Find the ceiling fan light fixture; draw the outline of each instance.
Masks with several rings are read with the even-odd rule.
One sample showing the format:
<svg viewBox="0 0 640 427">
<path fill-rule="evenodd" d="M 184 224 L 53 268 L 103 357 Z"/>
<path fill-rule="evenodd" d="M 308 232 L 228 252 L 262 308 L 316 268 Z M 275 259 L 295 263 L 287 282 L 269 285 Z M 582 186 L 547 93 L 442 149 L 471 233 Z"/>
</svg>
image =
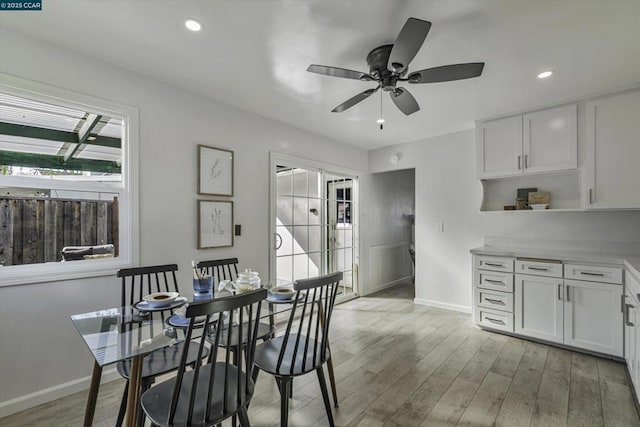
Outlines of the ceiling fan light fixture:
<svg viewBox="0 0 640 427">
<path fill-rule="evenodd" d="M 385 119 L 381 118 L 380 118 L 376 120 L 376 123 L 379 124 L 383 124 L 385 121 Z"/>
<path fill-rule="evenodd" d="M 542 72 L 541 72 L 537 75 L 538 79 L 544 79 L 549 77 L 553 75 L 554 71 L 552 70 L 546 70 Z"/>
<path fill-rule="evenodd" d="M 191 19 L 186 19 L 184 24 L 187 29 L 191 31 L 196 32 L 200 31 L 202 29 L 202 25 L 197 20 Z"/>
</svg>

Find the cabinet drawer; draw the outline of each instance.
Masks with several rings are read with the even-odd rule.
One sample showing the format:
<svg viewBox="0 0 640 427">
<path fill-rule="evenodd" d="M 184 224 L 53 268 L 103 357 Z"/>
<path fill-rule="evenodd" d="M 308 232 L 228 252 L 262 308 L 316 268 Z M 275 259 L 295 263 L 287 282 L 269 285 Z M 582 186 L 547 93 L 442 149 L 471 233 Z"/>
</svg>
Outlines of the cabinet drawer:
<svg viewBox="0 0 640 427">
<path fill-rule="evenodd" d="M 509 273 L 489 272 L 490 271 L 474 270 L 474 286 L 485 289 L 502 291 L 512 293 L 513 291 L 513 274 Z"/>
<path fill-rule="evenodd" d="M 475 318 L 476 324 L 487 327 L 501 330 L 509 332 L 514 332 L 513 319 L 513 314 L 480 307 L 475 307 Z"/>
<path fill-rule="evenodd" d="M 474 299 L 476 306 L 481 307 L 494 309 L 509 312 L 513 312 L 513 293 L 508 293 L 488 290 L 479 288 L 474 288 Z"/>
<path fill-rule="evenodd" d="M 559 262 L 550 262 L 522 259 L 516 259 L 515 266 L 516 273 L 550 277 L 554 277 L 563 278 L 563 265 Z"/>
<path fill-rule="evenodd" d="M 592 281 L 609 283 L 622 284 L 623 282 L 623 272 L 622 268 L 585 265 L 571 264 L 565 264 L 564 273 L 564 278 L 569 279 L 588 281 Z"/>
<path fill-rule="evenodd" d="M 474 267 L 477 269 L 495 271 L 513 272 L 513 258 L 496 256 L 474 255 Z"/>
</svg>

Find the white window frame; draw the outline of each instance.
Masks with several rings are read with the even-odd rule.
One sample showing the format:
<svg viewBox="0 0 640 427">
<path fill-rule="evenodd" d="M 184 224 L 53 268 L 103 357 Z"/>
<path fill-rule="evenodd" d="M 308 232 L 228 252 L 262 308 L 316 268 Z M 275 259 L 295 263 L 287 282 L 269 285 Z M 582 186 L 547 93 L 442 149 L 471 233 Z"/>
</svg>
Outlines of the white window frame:
<svg viewBox="0 0 640 427">
<path fill-rule="evenodd" d="M 119 252 L 117 257 L 111 258 L 63 262 L 54 262 L 8 266 L 0 266 L 0 287 L 113 275 L 118 269 L 137 265 L 139 260 L 138 161 L 139 133 L 139 113 L 137 108 L 120 104 L 94 97 L 0 73 L 0 91 L 7 94 L 99 114 L 123 120 L 122 160 L 121 169 L 122 180 L 117 182 L 76 182 L 69 180 L 57 180 L 44 177 L 0 176 L 0 185 L 16 187 L 39 188 L 101 192 L 117 194 L 119 205 Z"/>
</svg>

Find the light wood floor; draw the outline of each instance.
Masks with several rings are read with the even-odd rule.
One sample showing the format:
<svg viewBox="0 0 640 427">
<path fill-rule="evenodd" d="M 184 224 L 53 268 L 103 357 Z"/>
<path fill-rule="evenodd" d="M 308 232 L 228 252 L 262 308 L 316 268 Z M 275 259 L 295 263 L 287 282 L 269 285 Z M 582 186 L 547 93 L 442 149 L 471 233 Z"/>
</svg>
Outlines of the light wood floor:
<svg viewBox="0 0 640 427">
<path fill-rule="evenodd" d="M 372 296 L 337 305 L 334 311 L 331 340 L 340 405 L 334 414 L 337 425 L 353 427 L 461 426 L 640 426 L 623 364 L 582 354 L 479 330 L 473 326 L 469 315 L 414 305 L 412 286 L 403 285 Z M 86 395 L 80 393 L 1 419 L 0 426 L 81 426 Z M 296 426 L 327 426 L 326 416 L 315 374 L 295 380 L 289 425 Z M 279 422 L 279 397 L 273 378 L 262 373 L 258 380 L 255 396 L 249 409 L 252 426 L 277 426 Z M 113 426 L 124 382 L 116 381 L 102 386 L 94 426 Z"/>
</svg>

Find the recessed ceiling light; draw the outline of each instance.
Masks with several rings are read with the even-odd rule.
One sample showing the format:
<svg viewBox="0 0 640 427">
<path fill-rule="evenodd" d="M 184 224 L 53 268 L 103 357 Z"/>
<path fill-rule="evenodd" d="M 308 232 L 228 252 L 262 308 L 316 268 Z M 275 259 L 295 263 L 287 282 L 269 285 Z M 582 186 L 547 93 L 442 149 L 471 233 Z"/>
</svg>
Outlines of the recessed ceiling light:
<svg viewBox="0 0 640 427">
<path fill-rule="evenodd" d="M 537 77 L 540 79 L 544 79 L 550 77 L 553 73 L 553 71 L 551 70 L 546 70 L 548 71 L 544 71 L 538 74 Z"/>
<path fill-rule="evenodd" d="M 202 29 L 202 25 L 197 21 L 193 19 L 188 19 L 186 20 L 185 21 L 185 27 L 191 31 L 192 31 L 196 32 L 201 30 Z"/>
</svg>

